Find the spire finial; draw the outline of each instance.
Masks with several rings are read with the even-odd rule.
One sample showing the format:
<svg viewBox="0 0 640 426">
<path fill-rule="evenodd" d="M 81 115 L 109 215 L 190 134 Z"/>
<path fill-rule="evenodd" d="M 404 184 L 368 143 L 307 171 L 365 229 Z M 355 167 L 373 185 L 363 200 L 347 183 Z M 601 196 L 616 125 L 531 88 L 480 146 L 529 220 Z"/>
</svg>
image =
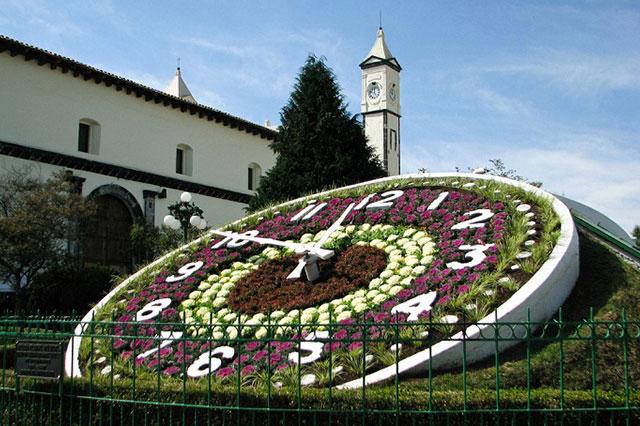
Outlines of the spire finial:
<svg viewBox="0 0 640 426">
<path fill-rule="evenodd" d="M 382 27 L 382 12 L 380 9 L 379 14 L 379 28 L 381 31 Z"/>
<path fill-rule="evenodd" d="M 179 56 L 177 59 L 177 74 L 180 74 L 181 66 L 181 59 Z"/>
</svg>

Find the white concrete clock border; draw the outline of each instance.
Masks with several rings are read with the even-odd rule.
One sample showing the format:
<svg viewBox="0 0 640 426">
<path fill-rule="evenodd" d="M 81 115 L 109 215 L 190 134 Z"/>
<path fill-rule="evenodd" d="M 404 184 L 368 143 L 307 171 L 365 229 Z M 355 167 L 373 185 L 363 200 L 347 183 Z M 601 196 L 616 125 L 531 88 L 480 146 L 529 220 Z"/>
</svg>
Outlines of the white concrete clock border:
<svg viewBox="0 0 640 426">
<path fill-rule="evenodd" d="M 494 176 L 460 173 L 431 173 L 387 177 L 320 193 L 312 196 L 329 195 L 334 192 L 377 183 L 401 179 L 458 177 L 479 180 L 492 180 L 516 186 L 551 200 L 555 211 L 561 222 L 561 235 L 549 258 L 527 283 L 523 286 L 508 300 L 476 325 L 468 327 L 466 333 L 469 338 L 477 337 L 481 331 L 489 339 L 493 330 L 490 325 L 496 322 L 512 322 L 527 320 L 527 309 L 531 307 L 531 320 L 535 322 L 544 321 L 552 316 L 570 293 L 577 279 L 579 270 L 578 247 L 578 237 L 569 211 L 565 205 L 552 195 L 528 184 Z M 436 343 L 430 350 L 422 351 L 400 361 L 397 367 L 393 365 L 369 374 L 364 377 L 337 386 L 338 389 L 352 389 L 386 380 L 397 374 L 410 373 L 418 373 L 427 371 L 431 353 L 431 367 L 435 369 L 458 365 L 462 359 L 462 340 Z M 65 374 L 70 377 L 82 377 L 79 365 L 79 355 L 82 336 L 97 311 L 104 306 L 123 288 L 142 274 L 160 264 L 176 251 L 158 259 L 128 278 L 112 290 L 91 309 L 81 320 L 68 344 L 65 356 Z M 472 363 L 493 354 L 495 350 L 495 344 L 490 341 L 466 341 L 467 362 Z M 513 345 L 517 341 L 504 341 L 499 345 L 501 350 Z M 297 203 L 309 197 L 303 197 L 286 203 L 285 205 Z M 248 217 L 263 215 L 267 210 L 263 210 Z M 461 332 L 452 337 L 456 339 L 463 337 Z M 233 222 L 238 223 L 247 219 L 246 217 Z M 182 250 L 185 246 L 175 250 Z"/>
</svg>

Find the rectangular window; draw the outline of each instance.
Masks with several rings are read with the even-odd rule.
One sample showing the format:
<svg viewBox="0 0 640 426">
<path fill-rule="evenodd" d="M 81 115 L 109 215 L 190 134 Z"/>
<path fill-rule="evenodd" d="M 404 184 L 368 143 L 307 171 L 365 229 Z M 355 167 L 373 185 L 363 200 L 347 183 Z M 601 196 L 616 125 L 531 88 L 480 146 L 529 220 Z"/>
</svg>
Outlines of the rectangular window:
<svg viewBox="0 0 640 426">
<path fill-rule="evenodd" d="M 89 144 L 91 129 L 91 125 L 84 123 L 79 123 L 78 144 L 78 151 L 88 153 L 89 151 Z"/>
<path fill-rule="evenodd" d="M 184 174 L 184 150 L 177 147 L 176 152 L 176 173 L 180 174 Z"/>
<path fill-rule="evenodd" d="M 391 129 L 390 132 L 391 139 L 391 143 L 390 145 L 394 148 L 392 149 L 397 150 L 397 133 L 395 130 Z"/>
<path fill-rule="evenodd" d="M 248 170 L 248 188 L 249 190 L 253 190 L 255 189 L 254 186 L 253 168 L 249 167 Z"/>
</svg>

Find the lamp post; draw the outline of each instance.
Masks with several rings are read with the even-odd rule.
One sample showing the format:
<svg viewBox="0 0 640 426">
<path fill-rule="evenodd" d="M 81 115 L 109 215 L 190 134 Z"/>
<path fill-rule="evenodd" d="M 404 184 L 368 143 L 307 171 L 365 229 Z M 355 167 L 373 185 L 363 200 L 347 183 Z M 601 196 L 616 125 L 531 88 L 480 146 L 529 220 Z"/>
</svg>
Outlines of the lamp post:
<svg viewBox="0 0 640 426">
<path fill-rule="evenodd" d="M 207 222 L 202 216 L 203 212 L 196 204 L 191 201 L 193 196 L 188 192 L 183 192 L 180 197 L 180 201 L 170 205 L 168 207 L 170 213 L 164 217 L 163 222 L 165 225 L 175 230 L 182 228 L 183 232 L 184 242 L 187 243 L 189 225 L 201 230 L 207 226 Z"/>
</svg>

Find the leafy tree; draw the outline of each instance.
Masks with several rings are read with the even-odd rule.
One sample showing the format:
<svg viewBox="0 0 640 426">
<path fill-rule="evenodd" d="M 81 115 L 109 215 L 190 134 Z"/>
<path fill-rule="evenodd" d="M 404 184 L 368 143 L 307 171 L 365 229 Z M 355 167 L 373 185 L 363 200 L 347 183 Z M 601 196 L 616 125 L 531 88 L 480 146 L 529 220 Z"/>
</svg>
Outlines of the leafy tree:
<svg viewBox="0 0 640 426">
<path fill-rule="evenodd" d="M 178 247 L 184 242 L 182 234 L 180 230 L 174 230 L 165 226 L 155 227 L 147 223 L 145 219 L 141 219 L 133 225 L 130 232 L 130 238 L 135 259 L 137 264 L 143 264 L 156 258 L 162 254 Z"/>
<path fill-rule="evenodd" d="M 368 145 L 362 126 L 355 117 L 350 115 L 332 71 L 323 60 L 310 55 L 301 70 L 287 104 L 281 111 L 281 124 L 277 137 L 270 147 L 276 155 L 276 164 L 262 179 L 256 195 L 250 202 L 249 210 L 255 210 L 269 203 L 294 198 L 310 192 L 315 192 L 329 187 L 346 185 L 381 177 L 386 174 L 375 154 L 373 148 Z"/>
<path fill-rule="evenodd" d="M 50 268 L 60 265 L 70 258 L 69 248 L 81 241 L 82 224 L 95 210 L 75 189 L 74 184 L 67 173 L 61 172 L 53 175 L 45 181 L 33 174 L 31 168 L 11 169 L 0 177 L 0 251 L 0 280 L 10 285 L 15 293 L 15 309 L 20 310 L 23 305 L 24 291 L 36 276 Z"/>
<path fill-rule="evenodd" d="M 640 226 L 638 225 L 636 225 L 633 230 L 632 233 L 633 238 L 635 239 L 635 243 L 636 247 L 640 249 Z"/>
<path fill-rule="evenodd" d="M 508 169 L 507 167 L 501 159 L 489 159 L 490 166 L 479 168 L 466 167 L 467 172 L 473 172 L 481 169 L 483 173 L 487 173 L 496 176 L 503 177 L 518 181 L 526 182 L 536 187 L 541 187 L 543 182 L 535 181 L 530 181 L 525 177 L 519 175 L 515 169 Z M 417 170 L 421 173 L 427 173 L 428 169 L 424 168 L 420 168 Z M 455 167 L 455 172 L 461 172 L 460 167 Z"/>
</svg>

